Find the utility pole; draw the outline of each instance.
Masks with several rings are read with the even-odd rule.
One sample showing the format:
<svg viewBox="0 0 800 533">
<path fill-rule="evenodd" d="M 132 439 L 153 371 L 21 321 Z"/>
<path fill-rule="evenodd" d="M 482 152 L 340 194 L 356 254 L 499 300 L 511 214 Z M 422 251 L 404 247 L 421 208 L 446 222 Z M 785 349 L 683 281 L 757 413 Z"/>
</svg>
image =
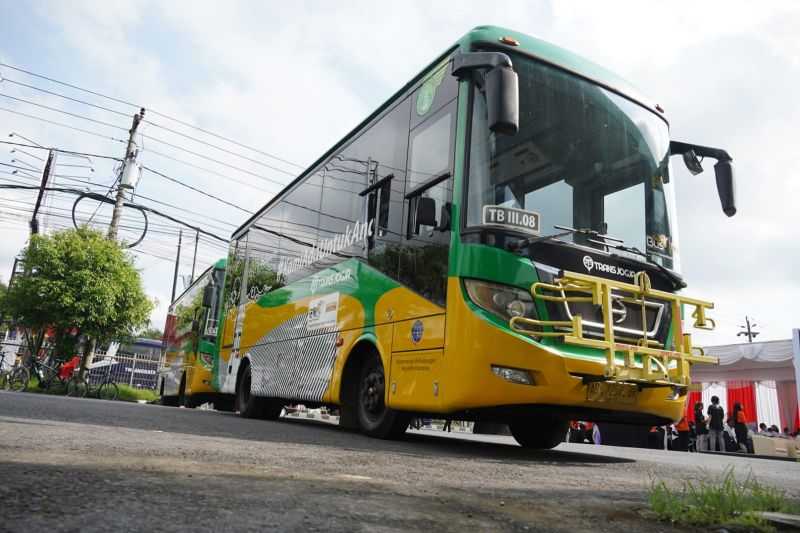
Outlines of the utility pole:
<svg viewBox="0 0 800 533">
<path fill-rule="evenodd" d="M 194 251 L 192 267 L 192 271 L 190 284 L 194 282 L 196 264 L 197 254 L 199 239 L 199 232 L 196 231 Z"/>
<path fill-rule="evenodd" d="M 42 175 L 40 188 L 34 208 L 31 220 L 29 221 L 31 235 L 38 234 L 39 232 L 39 225 L 37 215 L 42 202 L 47 184 L 51 171 L 55 166 L 56 155 L 53 150 L 50 150 L 48 155 Z"/>
<path fill-rule="evenodd" d="M 182 228 L 179 231 L 179 236 L 177 252 L 174 270 L 173 282 L 172 289 L 172 293 L 170 303 L 172 303 L 175 299 L 175 297 L 177 282 L 179 267 L 181 253 L 182 239 Z"/>
<path fill-rule="evenodd" d="M 737 332 L 737 336 L 748 336 L 748 342 L 752 343 L 754 338 L 760 334 L 760 333 L 753 330 L 757 326 L 756 322 L 751 324 L 750 320 L 748 316 L 746 316 L 746 326 L 742 325 L 738 326 L 744 331 Z"/>
<path fill-rule="evenodd" d="M 125 197 L 126 190 L 135 188 L 138 177 L 138 165 L 136 161 L 138 150 L 135 139 L 139 124 L 143 119 L 145 113 L 145 109 L 141 108 L 139 113 L 134 115 L 131 129 L 129 131 L 129 139 L 127 145 L 125 158 L 123 162 L 123 166 L 120 173 L 120 177 L 115 204 L 108 232 L 108 238 L 112 240 L 116 240 L 119 222 Z"/>
</svg>

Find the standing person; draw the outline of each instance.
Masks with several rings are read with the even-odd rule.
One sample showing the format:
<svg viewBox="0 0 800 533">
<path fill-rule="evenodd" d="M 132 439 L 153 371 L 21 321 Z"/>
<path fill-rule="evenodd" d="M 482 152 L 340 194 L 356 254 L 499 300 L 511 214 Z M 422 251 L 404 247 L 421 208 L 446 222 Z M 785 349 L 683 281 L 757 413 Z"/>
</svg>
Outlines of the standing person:
<svg viewBox="0 0 800 533">
<path fill-rule="evenodd" d="M 716 396 L 712 396 L 711 400 L 711 404 L 708 408 L 707 414 L 709 415 L 708 421 L 709 439 L 709 447 L 710 451 L 726 451 L 723 434 L 724 428 L 724 409 L 719 404 L 720 399 Z"/>
<path fill-rule="evenodd" d="M 678 433 L 678 436 L 676 444 L 676 450 L 681 451 L 688 451 L 690 428 L 685 414 L 676 425 L 675 427 Z"/>
<path fill-rule="evenodd" d="M 748 447 L 747 443 L 748 439 L 748 432 L 746 424 L 746 417 L 740 402 L 736 402 L 734 405 L 731 417 L 728 424 L 733 427 L 735 433 L 737 444 L 739 451 L 748 452 Z"/>
<path fill-rule="evenodd" d="M 709 431 L 707 426 L 708 420 L 703 413 L 703 402 L 696 402 L 694 406 L 694 414 L 696 437 L 696 451 L 700 452 L 709 451 L 709 434 L 708 436 Z"/>
<path fill-rule="evenodd" d="M 452 419 L 448 418 L 447 420 L 446 418 L 442 428 L 442 431 L 451 432 L 451 427 Z"/>
</svg>

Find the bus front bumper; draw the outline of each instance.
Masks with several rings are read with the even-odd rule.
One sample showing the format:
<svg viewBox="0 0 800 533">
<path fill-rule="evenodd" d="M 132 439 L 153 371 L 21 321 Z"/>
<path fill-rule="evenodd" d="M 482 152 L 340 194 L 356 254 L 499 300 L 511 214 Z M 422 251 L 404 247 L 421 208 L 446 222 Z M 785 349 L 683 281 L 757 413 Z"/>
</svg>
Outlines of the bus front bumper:
<svg viewBox="0 0 800 533">
<path fill-rule="evenodd" d="M 540 342 L 543 336 L 531 335 L 529 324 L 509 329 L 500 327 L 469 306 L 459 288 L 451 278 L 451 288 L 461 296 L 451 306 L 454 329 L 448 323 L 448 339 L 445 359 L 447 367 L 443 407 L 455 417 L 458 412 L 465 418 L 502 420 L 524 414 L 547 413 L 565 418 L 638 424 L 660 424 L 681 418 L 690 381 L 689 370 L 692 363 L 715 362 L 714 358 L 692 353 L 691 340 L 679 328 L 677 338 L 684 339 L 679 352 L 644 346 L 624 346 L 607 339 L 602 341 L 582 338 L 579 323 L 577 330 L 563 329 L 558 335 L 564 343 L 547 344 Z M 684 298 L 680 303 L 694 302 Z"/>
</svg>

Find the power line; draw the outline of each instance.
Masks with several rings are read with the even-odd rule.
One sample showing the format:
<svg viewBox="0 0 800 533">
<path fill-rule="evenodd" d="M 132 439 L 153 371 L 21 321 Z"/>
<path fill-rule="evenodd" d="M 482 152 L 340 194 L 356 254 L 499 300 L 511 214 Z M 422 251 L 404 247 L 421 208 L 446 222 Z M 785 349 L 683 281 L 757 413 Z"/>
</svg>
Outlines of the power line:
<svg viewBox="0 0 800 533">
<path fill-rule="evenodd" d="M 149 109 L 152 114 L 155 114 L 182 125 L 202 132 L 206 134 L 260 154 L 301 169 L 306 168 L 303 166 L 279 157 L 267 152 L 251 147 L 240 142 L 199 127 L 161 112 Z M 14 70 L 22 73 L 76 90 L 83 92 L 138 109 L 146 106 L 140 105 L 75 85 L 24 69 L 0 62 L 0 66 Z"/>
<path fill-rule="evenodd" d="M 94 123 L 104 126 L 117 129 L 124 131 L 128 131 L 126 127 L 95 119 L 78 114 L 56 108 L 21 98 L 2 93 L 0 93 L 0 97 L 4 97 L 13 100 L 44 109 Z"/>
<path fill-rule="evenodd" d="M 30 144 L 20 143 L 9 141 L 0 141 L 0 144 L 5 144 L 15 146 L 24 147 L 48 151 L 52 151 L 64 154 L 77 155 L 95 158 L 108 159 L 120 162 L 122 159 L 118 157 L 70 150 L 63 149 L 52 147 L 38 146 Z M 8 135 L 11 136 L 16 134 L 13 133 Z"/>
<path fill-rule="evenodd" d="M 177 179 L 143 165 L 141 168 L 159 176 L 203 195 L 209 197 L 229 206 L 251 215 L 255 214 L 254 213 L 232 203 L 185 183 Z"/>
<path fill-rule="evenodd" d="M 205 155 L 169 142 L 153 136 L 142 134 L 142 137 L 165 145 L 192 155 L 196 157 L 219 164 L 238 171 L 278 185 L 283 188 L 286 184 L 277 180 L 255 173 L 243 168 L 235 166 L 220 160 Z M 288 174 L 293 177 L 297 177 L 293 174 L 286 172 Z"/>
<path fill-rule="evenodd" d="M 0 189 L 12 189 L 37 190 L 54 191 L 75 194 L 79 196 L 78 200 L 73 205 L 73 209 L 79 200 L 83 198 L 88 198 L 98 200 L 102 202 L 111 202 L 111 200 L 100 194 L 96 193 L 82 191 L 75 189 L 52 187 L 45 187 L 13 185 L 0 185 Z M 203 229 L 185 222 L 153 208 L 125 201 L 124 206 L 133 208 L 143 212 L 150 212 L 157 215 L 189 228 L 199 233 L 203 233 L 220 241 L 227 243 L 228 239 L 223 238 Z"/>
<path fill-rule="evenodd" d="M 122 112 L 109 108 L 71 97 L 66 95 L 28 84 L 0 76 L 0 83 L 7 82 L 21 86 L 30 89 L 71 101 L 122 116 L 129 117 L 127 113 Z"/>
<path fill-rule="evenodd" d="M 66 128 L 75 131 L 112 141 L 123 143 L 125 143 L 125 141 L 111 136 L 72 126 L 33 115 L 2 107 L 0 107 L 0 111 L 2 111 L 22 116 L 53 125 Z"/>
<path fill-rule="evenodd" d="M 275 192 L 257 186 L 257 185 L 236 179 L 221 173 L 171 156 L 148 148 L 141 151 L 145 154 L 151 154 L 171 160 L 202 171 L 207 172 L 221 178 L 270 194 L 274 194 Z"/>
</svg>

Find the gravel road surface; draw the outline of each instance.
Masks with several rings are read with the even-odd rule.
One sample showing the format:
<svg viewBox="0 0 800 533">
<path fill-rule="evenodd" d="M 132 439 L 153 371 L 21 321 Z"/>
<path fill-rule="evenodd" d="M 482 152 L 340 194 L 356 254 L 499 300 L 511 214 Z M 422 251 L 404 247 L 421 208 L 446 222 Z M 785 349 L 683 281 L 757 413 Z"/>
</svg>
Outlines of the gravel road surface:
<svg viewBox="0 0 800 533">
<path fill-rule="evenodd" d="M 729 464 L 742 474 L 752 471 L 760 480 L 780 487 L 796 498 L 800 497 L 800 463 L 563 443 L 551 452 L 529 452 L 515 445 L 511 438 L 410 431 L 402 441 L 379 441 L 326 424 L 295 420 L 272 422 L 241 419 L 229 413 L 19 393 L 0 392 L 0 531 L 418 531 L 673 531 L 668 524 L 653 522 L 646 512 L 645 490 L 651 475 L 672 480 L 722 472 Z"/>
</svg>

